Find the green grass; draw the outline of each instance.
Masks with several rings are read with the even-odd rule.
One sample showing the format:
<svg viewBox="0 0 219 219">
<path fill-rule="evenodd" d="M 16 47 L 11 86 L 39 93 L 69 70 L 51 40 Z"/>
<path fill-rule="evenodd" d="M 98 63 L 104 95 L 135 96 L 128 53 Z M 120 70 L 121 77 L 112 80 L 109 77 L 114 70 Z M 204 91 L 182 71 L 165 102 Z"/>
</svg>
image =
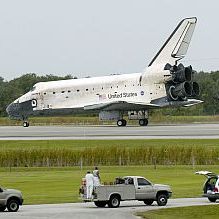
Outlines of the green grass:
<svg viewBox="0 0 219 219">
<path fill-rule="evenodd" d="M 218 206 L 216 205 L 211 205 L 209 206 L 199 206 L 183 207 L 171 208 L 156 210 L 139 213 L 136 215 L 143 217 L 141 218 L 150 219 L 192 219 L 196 218 L 203 219 L 213 219 L 218 218 Z"/>
<path fill-rule="evenodd" d="M 33 149 L 31 148 L 38 149 L 47 149 L 63 148 L 75 150 L 87 148 L 93 148 L 100 147 L 104 148 L 113 147 L 127 147 L 125 148 L 132 147 L 146 147 L 151 146 L 155 147 L 171 146 L 169 147 L 176 146 L 184 146 L 189 147 L 193 146 L 198 147 L 198 146 L 211 147 L 219 147 L 219 139 L 143 139 L 141 140 L 38 140 L 34 141 L 30 140 L 22 140 L 18 141 L 2 140 L 0 142 L 0 149 Z"/>
<path fill-rule="evenodd" d="M 79 167 L 48 168 L 17 168 L 13 167 L 10 172 L 10 168 L 0 168 L 0 185 L 9 188 L 16 188 L 22 191 L 25 199 L 25 204 L 50 203 L 79 202 L 78 191 L 81 181 L 81 179 L 85 174 L 87 170 L 92 170 L 94 167 L 83 167 L 82 171 Z M 205 179 L 204 177 L 195 175 L 194 172 L 200 170 L 207 170 L 215 172 L 218 172 L 219 166 L 214 166 L 157 166 L 157 170 L 152 166 L 115 166 L 111 167 L 99 166 L 101 175 L 102 182 L 114 182 L 115 177 L 129 175 L 137 175 L 144 176 L 155 183 L 167 184 L 171 185 L 173 192 L 173 198 L 186 197 L 200 197 L 202 193 L 202 189 Z"/>
<path fill-rule="evenodd" d="M 115 126 L 116 122 L 114 121 L 99 121 L 99 120 L 98 116 L 77 116 L 71 115 L 73 116 L 67 116 L 45 117 L 30 117 L 29 120 L 32 126 L 33 125 L 67 125 L 65 124 L 72 125 L 97 125 L 108 124 L 112 125 L 113 123 Z M 169 115 L 167 116 L 160 113 L 155 112 L 149 119 L 149 123 L 152 124 L 157 124 L 161 123 L 164 124 L 197 123 L 219 123 L 219 115 L 209 116 L 173 116 Z M 6 117 L 0 117 L 0 125 L 16 125 L 20 126 L 22 124 L 21 121 L 11 120 Z M 129 120 L 127 124 L 138 125 L 138 121 L 134 120 Z"/>
</svg>

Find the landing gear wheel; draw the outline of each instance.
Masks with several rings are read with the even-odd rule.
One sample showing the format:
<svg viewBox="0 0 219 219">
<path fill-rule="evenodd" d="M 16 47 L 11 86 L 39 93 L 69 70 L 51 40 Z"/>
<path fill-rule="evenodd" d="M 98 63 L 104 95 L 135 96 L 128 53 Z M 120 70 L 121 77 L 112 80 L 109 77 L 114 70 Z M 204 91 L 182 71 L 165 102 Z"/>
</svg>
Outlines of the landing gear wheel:
<svg viewBox="0 0 219 219">
<path fill-rule="evenodd" d="M 25 121 L 23 123 L 23 127 L 29 127 L 29 122 Z"/>
<path fill-rule="evenodd" d="M 123 119 L 122 122 L 123 120 L 123 126 L 126 126 L 127 125 L 127 121 Z"/>
<path fill-rule="evenodd" d="M 148 124 L 148 119 L 140 119 L 139 121 L 139 125 L 142 126 L 147 126 Z"/>
<path fill-rule="evenodd" d="M 117 126 L 121 127 L 122 126 L 126 126 L 127 122 L 126 120 L 122 119 L 117 121 Z"/>
</svg>

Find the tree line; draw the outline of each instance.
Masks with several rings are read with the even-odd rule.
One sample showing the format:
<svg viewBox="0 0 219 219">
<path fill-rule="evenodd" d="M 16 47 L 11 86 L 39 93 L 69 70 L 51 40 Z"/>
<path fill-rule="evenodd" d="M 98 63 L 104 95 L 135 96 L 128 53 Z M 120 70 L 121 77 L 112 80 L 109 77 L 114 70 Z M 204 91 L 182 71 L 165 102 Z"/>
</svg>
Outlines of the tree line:
<svg viewBox="0 0 219 219">
<path fill-rule="evenodd" d="M 77 78 L 70 75 L 68 75 L 64 76 L 64 77 L 52 75 L 39 76 L 34 73 L 30 73 L 21 76 L 10 81 L 5 81 L 4 78 L 0 77 L 0 116 L 7 116 L 6 109 L 7 105 L 9 104 L 22 95 L 28 92 L 33 86 L 35 84 L 39 82 L 53 81 L 60 80 L 75 79 Z"/>
<path fill-rule="evenodd" d="M 199 99 L 204 101 L 204 103 L 193 107 L 183 108 L 167 109 L 163 109 L 159 111 L 164 114 L 177 115 L 214 115 L 219 114 L 219 71 L 215 71 L 213 72 L 200 72 L 195 74 L 195 80 L 199 83 L 201 92 L 198 98 Z M 62 77 L 60 76 L 51 75 L 39 76 L 34 73 L 29 73 L 22 76 L 9 81 L 5 81 L 4 78 L 0 77 L 0 116 L 7 116 L 6 109 L 7 105 L 16 99 L 20 96 L 29 91 L 32 87 L 32 86 L 38 82 L 42 82 L 60 80 L 74 79 L 78 78 L 71 75 L 67 75 Z"/>
</svg>

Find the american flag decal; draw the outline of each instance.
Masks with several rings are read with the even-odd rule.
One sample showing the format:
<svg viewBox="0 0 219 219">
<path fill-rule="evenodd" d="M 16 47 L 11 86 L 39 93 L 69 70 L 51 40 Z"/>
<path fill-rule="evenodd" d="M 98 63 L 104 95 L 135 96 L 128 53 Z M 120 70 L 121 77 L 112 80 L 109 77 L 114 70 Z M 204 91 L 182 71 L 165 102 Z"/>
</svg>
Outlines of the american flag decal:
<svg viewBox="0 0 219 219">
<path fill-rule="evenodd" d="M 106 98 L 106 94 L 99 94 L 99 100 L 105 100 Z"/>
</svg>

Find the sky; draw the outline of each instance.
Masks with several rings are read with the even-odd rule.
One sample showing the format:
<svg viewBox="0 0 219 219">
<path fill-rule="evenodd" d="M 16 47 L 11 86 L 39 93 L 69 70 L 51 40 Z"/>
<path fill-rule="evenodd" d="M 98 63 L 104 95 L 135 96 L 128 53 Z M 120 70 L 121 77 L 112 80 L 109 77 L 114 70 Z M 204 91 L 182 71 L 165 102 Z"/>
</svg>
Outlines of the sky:
<svg viewBox="0 0 219 219">
<path fill-rule="evenodd" d="M 141 72 L 149 63 L 174 29 L 181 20 L 186 17 L 198 17 L 198 22 L 191 43 L 186 56 L 182 61 L 185 65 L 192 65 L 194 70 L 201 71 L 212 71 L 219 70 L 219 24 L 219 0 L 213 0 L 204 1 L 196 0 L 107 0 L 18 0 L 0 0 L 0 76 L 6 80 L 10 80 L 27 73 L 35 73 L 39 75 L 52 74 L 62 76 L 69 74 L 80 78 L 90 76 L 90 77 L 108 75 L 118 73 L 128 73 Z"/>
</svg>

